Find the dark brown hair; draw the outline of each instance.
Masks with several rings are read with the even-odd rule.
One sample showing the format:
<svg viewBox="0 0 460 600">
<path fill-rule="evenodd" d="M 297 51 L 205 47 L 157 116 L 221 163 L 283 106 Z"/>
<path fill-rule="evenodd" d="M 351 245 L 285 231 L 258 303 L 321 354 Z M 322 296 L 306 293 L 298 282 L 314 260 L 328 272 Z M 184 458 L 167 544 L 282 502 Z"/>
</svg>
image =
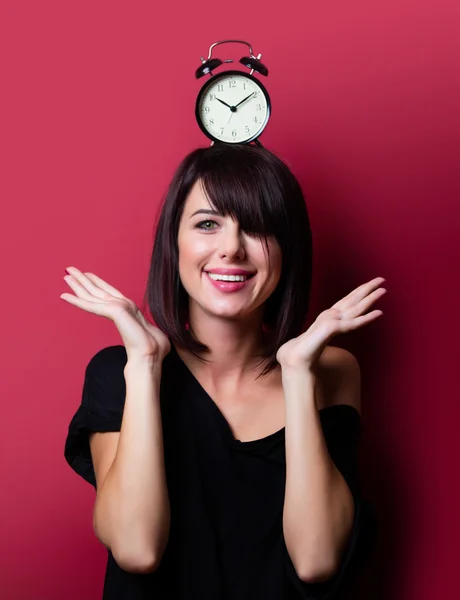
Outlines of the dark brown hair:
<svg viewBox="0 0 460 600">
<path fill-rule="evenodd" d="M 158 221 L 144 299 L 157 326 L 166 333 L 173 343 L 186 348 L 200 358 L 199 353 L 208 352 L 209 348 L 194 337 L 193 332 L 186 327 L 188 316 L 188 295 L 180 281 L 178 265 L 178 229 L 186 199 L 195 181 L 200 180 L 211 205 L 224 216 L 230 216 L 238 221 L 243 231 L 259 236 L 263 240 L 272 235 L 278 241 L 282 254 L 282 265 L 280 281 L 271 296 L 266 300 L 264 308 L 264 328 L 269 332 L 267 345 L 261 359 L 266 366 L 260 375 L 268 374 L 277 365 L 276 352 L 281 345 L 301 333 L 308 313 L 312 275 L 312 235 L 305 200 L 299 183 L 286 164 L 267 149 L 253 145 L 216 144 L 194 150 L 183 159 L 172 179 Z"/>
</svg>

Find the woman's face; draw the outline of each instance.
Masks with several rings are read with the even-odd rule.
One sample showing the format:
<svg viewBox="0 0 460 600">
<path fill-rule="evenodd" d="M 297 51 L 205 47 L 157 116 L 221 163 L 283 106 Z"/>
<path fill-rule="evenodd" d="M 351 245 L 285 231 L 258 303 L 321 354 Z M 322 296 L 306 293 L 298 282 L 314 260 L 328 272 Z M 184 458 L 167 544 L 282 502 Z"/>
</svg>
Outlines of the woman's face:
<svg viewBox="0 0 460 600">
<path fill-rule="evenodd" d="M 178 230 L 179 272 L 182 283 L 190 298 L 190 303 L 196 303 L 196 307 L 209 314 L 226 318 L 236 318 L 248 315 L 265 302 L 275 289 L 281 274 L 281 249 L 275 238 L 267 238 L 270 256 L 266 253 L 263 241 L 242 231 L 238 222 L 214 212 L 198 179 L 191 190 L 185 204 Z M 233 281 L 218 281 L 225 275 Z"/>
</svg>

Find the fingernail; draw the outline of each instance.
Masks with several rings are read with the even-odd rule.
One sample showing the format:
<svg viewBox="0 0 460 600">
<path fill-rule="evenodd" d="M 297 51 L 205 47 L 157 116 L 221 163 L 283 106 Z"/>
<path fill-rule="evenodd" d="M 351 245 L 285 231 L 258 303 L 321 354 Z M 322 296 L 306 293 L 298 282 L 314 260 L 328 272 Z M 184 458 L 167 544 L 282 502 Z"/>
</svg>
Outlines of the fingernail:
<svg viewBox="0 0 460 600">
<path fill-rule="evenodd" d="M 70 275 L 70 274 L 67 269 L 65 269 L 65 273 L 69 275 Z"/>
</svg>

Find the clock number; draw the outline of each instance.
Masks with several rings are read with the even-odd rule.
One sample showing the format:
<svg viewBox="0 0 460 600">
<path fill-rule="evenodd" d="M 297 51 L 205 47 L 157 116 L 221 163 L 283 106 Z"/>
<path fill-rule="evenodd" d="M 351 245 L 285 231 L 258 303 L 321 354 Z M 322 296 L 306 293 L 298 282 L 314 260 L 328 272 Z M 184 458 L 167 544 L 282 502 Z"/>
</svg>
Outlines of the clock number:
<svg viewBox="0 0 460 600">
<path fill-rule="evenodd" d="M 218 92 L 222 92 L 223 90 L 223 84 L 218 84 L 217 87 L 218 89 L 217 90 Z"/>
<path fill-rule="evenodd" d="M 211 101 L 215 99 L 215 94 L 210 94 L 209 96 L 209 100 Z"/>
<path fill-rule="evenodd" d="M 232 136 L 235 137 L 237 136 L 237 131 L 235 130 L 232 131 Z"/>
<path fill-rule="evenodd" d="M 250 128 L 247 126 L 245 126 L 245 133 L 250 133 Z"/>
<path fill-rule="evenodd" d="M 253 95 L 254 98 L 257 98 L 258 96 L 258 91 L 255 91 Z"/>
<path fill-rule="evenodd" d="M 224 128 L 223 127 L 219 128 L 221 129 L 221 134 L 222 136 L 224 132 Z"/>
<path fill-rule="evenodd" d="M 209 121 L 210 124 L 213 125 L 214 125 L 214 120 L 212 117 Z"/>
<path fill-rule="evenodd" d="M 243 89 L 246 90 L 246 82 L 243 82 Z"/>
<path fill-rule="evenodd" d="M 261 104 L 257 104 L 256 108 L 259 112 L 260 110 L 261 112 L 262 108 Z"/>
<path fill-rule="evenodd" d="M 258 123 L 258 118 L 256 115 L 253 120 L 254 120 L 255 123 Z"/>
<path fill-rule="evenodd" d="M 204 110 L 205 110 L 206 113 L 209 113 L 210 111 L 210 107 L 208 106 L 206 106 Z"/>
<path fill-rule="evenodd" d="M 231 79 L 230 81 L 229 79 L 229 87 L 231 88 L 235 88 L 236 86 L 236 81 Z"/>
</svg>

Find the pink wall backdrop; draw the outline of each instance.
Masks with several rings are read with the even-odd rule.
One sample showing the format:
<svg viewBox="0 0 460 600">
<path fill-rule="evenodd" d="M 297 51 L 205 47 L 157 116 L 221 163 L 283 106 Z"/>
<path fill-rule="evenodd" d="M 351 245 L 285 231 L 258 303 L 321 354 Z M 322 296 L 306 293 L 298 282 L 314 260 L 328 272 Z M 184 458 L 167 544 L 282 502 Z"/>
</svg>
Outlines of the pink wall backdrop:
<svg viewBox="0 0 460 600">
<path fill-rule="evenodd" d="M 273 115 L 261 142 L 288 162 L 305 189 L 314 232 L 315 268 L 311 318 L 360 284 L 376 276 L 386 277 L 388 293 L 380 305 L 385 315 L 376 323 L 333 342 L 354 352 L 361 364 L 364 435 L 362 463 L 366 494 L 376 507 L 381 529 L 380 543 L 352 599 L 431 600 L 435 597 L 453 598 L 456 593 L 459 528 L 458 432 L 459 233 L 460 150 L 459 3 L 452 0 L 304 1 L 221 3 L 81 0 L 77 2 L 14 0 L 0 6 L 1 121 L 0 125 L 1 247 L 1 425 L 0 597 L 4 600 L 100 600 L 107 552 L 91 531 L 95 491 L 71 471 L 62 457 L 68 422 L 79 404 L 85 366 L 97 349 L 122 341 L 111 322 L 66 304 L 58 296 L 69 289 L 63 280 L 66 265 L 94 272 L 140 303 L 145 286 L 156 213 L 174 169 L 188 151 L 208 143 L 194 121 L 194 104 L 200 85 L 193 73 L 212 42 L 231 37 L 247 39 L 271 71 L 264 83 L 272 95 Z M 216 55 L 238 58 L 247 52 L 244 46 L 223 46 Z"/>
</svg>

